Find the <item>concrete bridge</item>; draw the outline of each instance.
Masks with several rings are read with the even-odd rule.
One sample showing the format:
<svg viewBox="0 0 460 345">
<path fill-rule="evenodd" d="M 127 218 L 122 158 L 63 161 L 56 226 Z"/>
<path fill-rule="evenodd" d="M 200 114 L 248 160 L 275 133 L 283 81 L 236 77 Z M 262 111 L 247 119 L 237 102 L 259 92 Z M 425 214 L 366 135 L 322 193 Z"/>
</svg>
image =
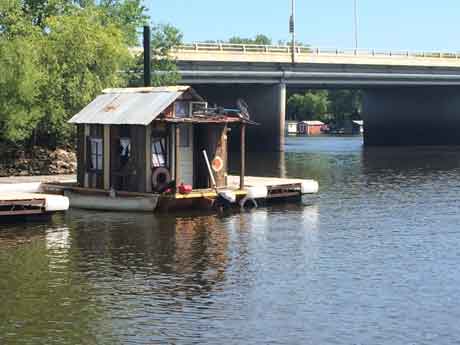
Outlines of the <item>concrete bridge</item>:
<svg viewBox="0 0 460 345">
<path fill-rule="evenodd" d="M 365 145 L 460 145 L 460 66 L 460 55 L 455 53 L 364 50 L 321 49 L 297 46 L 293 52 L 290 46 L 275 46 L 195 43 L 182 45 L 174 49 L 171 54 L 176 59 L 183 83 L 193 85 L 209 102 L 232 106 L 237 98 L 244 98 L 249 105 L 254 120 L 262 124 L 247 136 L 252 139 L 248 146 L 255 150 L 282 150 L 284 146 L 284 124 L 287 92 L 311 88 L 358 88 L 364 90 L 363 117 L 365 121 Z"/>
</svg>

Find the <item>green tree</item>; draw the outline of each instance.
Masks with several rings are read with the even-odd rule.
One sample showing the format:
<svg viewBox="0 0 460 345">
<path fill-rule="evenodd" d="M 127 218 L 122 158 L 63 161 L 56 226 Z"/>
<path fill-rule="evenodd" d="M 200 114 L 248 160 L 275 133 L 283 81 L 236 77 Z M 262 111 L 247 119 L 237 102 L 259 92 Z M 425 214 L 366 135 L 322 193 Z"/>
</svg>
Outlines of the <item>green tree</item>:
<svg viewBox="0 0 460 345">
<path fill-rule="evenodd" d="M 288 109 L 288 117 L 299 121 L 308 120 L 323 120 L 326 115 L 328 111 L 329 104 L 328 95 L 327 91 L 322 90 L 318 91 L 308 91 L 303 94 L 294 94 L 290 96 L 287 103 Z"/>
<path fill-rule="evenodd" d="M 73 126 L 67 125 L 67 120 L 93 99 L 104 88 L 126 85 L 125 75 L 119 72 L 127 70 L 134 60 L 128 51 L 128 46 L 138 44 L 137 28 L 146 21 L 145 9 L 142 5 L 142 0 L 0 0 L 0 7 L 0 99 L 0 140 L 15 143 L 25 142 L 37 136 L 50 145 L 68 143 L 74 131 Z"/>
<path fill-rule="evenodd" d="M 359 90 L 355 90 L 330 90 L 329 93 L 330 106 L 329 110 L 336 120 L 353 119 L 360 119 L 361 108 L 362 100 L 362 92 Z"/>
<path fill-rule="evenodd" d="M 115 24 L 103 25 L 100 19 L 101 11 L 93 8 L 89 8 L 70 15 L 64 15 L 49 18 L 46 23 L 49 29 L 49 33 L 43 46 L 42 62 L 47 68 L 44 87 L 42 87 L 40 101 L 44 115 L 39 126 L 40 134 L 51 139 L 53 143 L 59 144 L 67 142 L 71 136 L 74 127 L 67 124 L 68 118 L 77 112 L 90 102 L 104 88 L 124 85 L 124 81 L 119 71 L 124 69 L 129 62 L 130 56 L 127 48 L 124 42 L 125 38 L 122 32 Z"/>
<path fill-rule="evenodd" d="M 22 37 L 11 40 L 0 39 L 0 141 L 5 141 L 13 143 L 19 143 L 31 137 L 35 128 L 42 117 L 42 113 L 39 101 L 40 92 L 40 88 L 43 82 L 43 72 L 40 68 L 39 59 L 35 44 Z"/>
<path fill-rule="evenodd" d="M 182 43 L 183 35 L 178 29 L 171 25 L 167 24 L 165 25 L 161 24 L 153 27 L 152 32 L 151 46 L 152 52 L 152 61 L 151 65 L 152 69 L 152 85 L 157 86 L 172 85 L 177 84 L 180 80 L 180 75 L 177 70 L 176 61 L 171 57 L 170 53 L 173 48 Z M 130 86 L 143 86 L 143 54 L 136 57 L 136 60 L 127 76 Z"/>
<path fill-rule="evenodd" d="M 270 45 L 272 44 L 272 40 L 267 36 L 262 34 L 258 34 L 253 38 L 242 38 L 237 36 L 231 37 L 228 41 L 228 43 L 235 44 L 249 44 L 266 45 Z"/>
</svg>

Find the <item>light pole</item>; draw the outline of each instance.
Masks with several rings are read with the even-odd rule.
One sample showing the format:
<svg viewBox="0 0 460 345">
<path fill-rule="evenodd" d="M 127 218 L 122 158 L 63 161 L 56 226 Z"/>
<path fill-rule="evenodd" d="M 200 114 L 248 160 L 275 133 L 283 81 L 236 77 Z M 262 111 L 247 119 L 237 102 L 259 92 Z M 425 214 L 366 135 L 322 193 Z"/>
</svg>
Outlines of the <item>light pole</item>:
<svg viewBox="0 0 460 345">
<path fill-rule="evenodd" d="M 294 65 L 295 61 L 295 0 L 292 0 L 291 7 L 291 15 L 289 25 L 289 31 L 292 35 L 292 44 L 291 48 L 292 54 L 292 62 Z"/>
<path fill-rule="evenodd" d="M 354 36 L 355 50 L 359 49 L 358 48 L 358 17 L 357 4 L 357 0 L 354 0 Z"/>
</svg>

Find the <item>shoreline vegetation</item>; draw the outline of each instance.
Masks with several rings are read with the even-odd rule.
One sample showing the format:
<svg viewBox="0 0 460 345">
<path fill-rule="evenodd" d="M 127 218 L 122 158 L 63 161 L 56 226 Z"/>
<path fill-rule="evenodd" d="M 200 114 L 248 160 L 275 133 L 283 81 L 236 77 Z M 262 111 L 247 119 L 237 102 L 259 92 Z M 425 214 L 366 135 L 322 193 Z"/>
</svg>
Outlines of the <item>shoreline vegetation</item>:
<svg viewBox="0 0 460 345">
<path fill-rule="evenodd" d="M 19 159 L 19 166 L 25 157 L 43 157 L 38 161 L 44 161 L 42 149 L 50 158 L 55 150 L 73 151 L 75 146 L 75 127 L 67 124 L 67 120 L 77 113 L 105 88 L 143 86 L 143 56 L 132 57 L 127 48 L 141 45 L 141 28 L 150 22 L 143 0 L 6 0 L 0 2 L 0 148 L 5 157 L 10 157 L 10 161 L 1 163 L 0 171 L 14 174 L 27 172 L 34 174 L 39 171 L 51 172 L 39 165 L 16 171 L 10 163 Z M 360 97 L 358 91 L 348 90 L 325 91 L 307 90 L 303 93 L 289 95 L 287 114 L 289 119 L 303 120 L 318 119 L 327 123 L 336 119 L 359 115 Z M 183 34 L 171 24 L 153 25 L 151 46 L 154 51 L 151 70 L 168 72 L 152 75 L 152 86 L 180 84 L 180 77 L 174 60 L 169 57 L 169 50 L 182 42 Z M 236 43 L 272 44 L 271 38 L 258 33 L 254 38 L 231 37 L 227 42 Z"/>
</svg>

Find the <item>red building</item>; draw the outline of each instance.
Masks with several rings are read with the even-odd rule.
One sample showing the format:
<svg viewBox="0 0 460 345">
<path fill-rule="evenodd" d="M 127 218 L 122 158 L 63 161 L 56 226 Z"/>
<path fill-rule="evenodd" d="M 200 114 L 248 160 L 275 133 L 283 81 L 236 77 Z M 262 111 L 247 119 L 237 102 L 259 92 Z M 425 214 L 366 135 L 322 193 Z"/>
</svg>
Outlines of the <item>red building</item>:
<svg viewBox="0 0 460 345">
<path fill-rule="evenodd" d="M 302 121 L 298 123 L 298 131 L 300 135 L 312 136 L 319 135 L 323 132 L 320 130 L 324 127 L 324 122 L 312 120 L 314 121 Z"/>
</svg>

